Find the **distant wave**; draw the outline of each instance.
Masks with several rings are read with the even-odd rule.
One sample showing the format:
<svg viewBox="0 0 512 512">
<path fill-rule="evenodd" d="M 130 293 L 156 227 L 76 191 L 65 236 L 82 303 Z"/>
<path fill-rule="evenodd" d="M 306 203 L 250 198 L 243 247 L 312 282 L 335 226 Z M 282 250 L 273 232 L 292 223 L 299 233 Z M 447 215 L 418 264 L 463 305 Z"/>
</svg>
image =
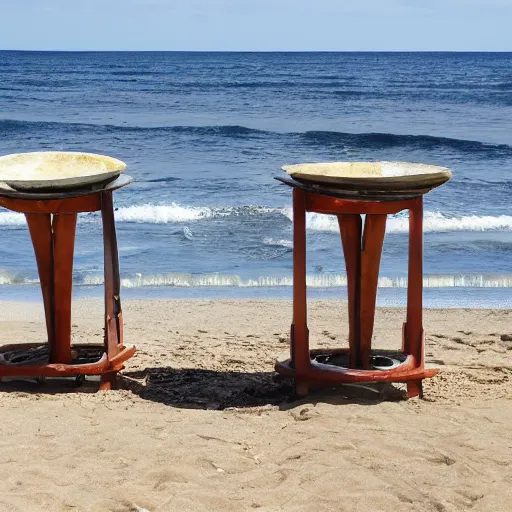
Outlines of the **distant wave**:
<svg viewBox="0 0 512 512">
<path fill-rule="evenodd" d="M 219 125 L 217 126 L 178 126 L 155 128 L 148 128 L 148 130 L 159 130 L 170 131 L 176 133 L 188 133 L 200 135 L 215 135 L 231 137 L 235 138 L 243 136 L 268 135 L 274 134 L 274 132 L 250 128 L 238 125 Z M 276 133 L 275 135 L 280 135 Z"/>
<path fill-rule="evenodd" d="M 387 133 L 351 133 L 327 131 L 309 131 L 298 135 L 309 144 L 334 146 L 339 145 L 361 148 L 378 149 L 397 147 L 402 147 L 425 150 L 445 148 L 465 153 L 493 155 L 495 157 L 512 157 L 512 146 L 504 144 L 490 144 L 478 141 L 423 135 L 407 135 Z"/>
<path fill-rule="evenodd" d="M 200 221 L 215 218 L 223 218 L 227 219 L 248 216 L 274 216 L 278 218 L 286 217 L 291 223 L 292 217 L 292 208 L 277 208 L 262 206 L 242 206 L 224 207 L 190 206 L 173 203 L 169 205 L 157 205 L 148 203 L 117 208 L 115 212 L 116 221 L 120 223 L 155 224 L 170 224 Z M 483 231 L 512 231 L 512 216 L 503 215 L 499 216 L 479 216 L 475 215 L 461 216 L 449 216 L 439 212 L 432 212 L 426 211 L 424 215 L 424 232 Z M 335 216 L 308 213 L 306 219 L 307 230 L 322 232 L 339 233 L 338 221 Z M 387 217 L 387 233 L 406 233 L 409 227 L 407 215 L 402 214 Z M 0 226 L 25 226 L 25 218 L 22 214 L 5 211 L 0 211 Z M 79 216 L 80 222 L 99 222 L 99 216 L 95 214 Z M 267 245 L 280 245 L 287 246 L 288 241 L 268 238 L 263 242 Z"/>
<path fill-rule="evenodd" d="M 170 177 L 161 177 L 153 179 L 146 180 L 147 183 L 164 183 L 168 182 L 181 181 L 181 179 L 182 178 L 169 176 Z"/>
<path fill-rule="evenodd" d="M 98 133 L 133 132 L 142 133 L 144 132 L 157 134 L 160 133 L 177 133 L 201 135 L 215 135 L 229 137 L 254 136 L 274 133 L 237 125 L 190 126 L 166 126 L 148 127 L 105 124 L 73 123 L 67 123 L 52 121 L 28 121 L 5 119 L 0 119 L 0 133 L 6 134 L 11 133 L 17 134 L 27 132 L 31 133 L 35 130 L 59 130 L 73 131 L 77 133 L 94 131 Z M 282 135 L 275 132 L 276 136 Z"/>
<path fill-rule="evenodd" d="M 68 123 L 39 121 L 27 121 L 4 119 L 0 119 L 0 134 L 9 134 L 32 133 L 36 130 L 46 131 L 65 130 L 66 132 L 85 133 L 93 131 L 101 134 L 130 132 L 154 134 L 166 134 L 170 133 L 201 136 L 215 136 L 233 138 L 271 137 L 276 138 L 288 137 L 299 138 L 303 144 L 319 146 L 346 146 L 371 149 L 383 149 L 396 147 L 426 150 L 444 148 L 459 152 L 484 155 L 488 158 L 512 157 L 512 146 L 504 144 L 494 144 L 470 140 L 424 135 L 419 135 L 384 133 L 354 133 L 331 131 L 314 131 L 283 133 L 261 130 L 238 125 L 190 126 L 169 126 L 149 127 L 103 124 Z"/>
<path fill-rule="evenodd" d="M 159 75 L 166 74 L 163 72 L 149 70 L 147 71 L 141 71 L 133 69 L 128 70 L 112 71 L 111 70 L 109 74 L 117 76 L 133 76 L 142 77 L 154 75 Z"/>
</svg>

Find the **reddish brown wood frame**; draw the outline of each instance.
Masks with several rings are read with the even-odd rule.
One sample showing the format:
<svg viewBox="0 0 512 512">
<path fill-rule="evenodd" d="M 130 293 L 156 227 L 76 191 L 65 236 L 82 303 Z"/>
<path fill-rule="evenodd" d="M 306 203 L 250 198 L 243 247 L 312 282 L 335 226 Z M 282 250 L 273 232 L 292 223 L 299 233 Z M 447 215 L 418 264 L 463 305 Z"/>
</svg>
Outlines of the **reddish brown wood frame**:
<svg viewBox="0 0 512 512">
<path fill-rule="evenodd" d="M 424 368 L 424 336 L 422 323 L 423 247 L 423 202 L 421 196 L 403 200 L 383 202 L 360 199 L 345 199 L 314 193 L 297 186 L 293 191 L 293 219 L 294 241 L 293 264 L 294 285 L 293 292 L 293 321 L 291 329 L 290 359 L 276 362 L 276 369 L 280 374 L 295 377 L 297 394 L 307 394 L 310 384 L 369 382 L 406 382 L 409 397 L 422 395 L 422 379 L 434 376 L 439 370 Z M 336 215 L 339 223 L 347 274 L 349 321 L 349 349 L 310 350 L 307 320 L 306 271 L 306 212 Z M 409 251 L 407 305 L 406 321 L 403 326 L 402 351 L 405 357 L 401 364 L 391 369 L 377 370 L 370 368 L 371 343 L 373 331 L 379 269 L 387 215 L 396 213 L 409 209 Z M 349 368 L 320 363 L 313 359 L 320 354 L 341 353 L 348 353 Z M 366 215 L 363 228 L 361 214 Z"/>
<path fill-rule="evenodd" d="M 123 368 L 123 363 L 135 353 L 135 346 L 125 346 L 123 340 L 123 322 L 120 298 L 120 278 L 112 193 L 118 187 L 114 185 L 103 190 L 73 197 L 71 193 L 63 193 L 56 199 L 29 198 L 27 193 L 17 195 L 22 197 L 0 197 L 0 206 L 25 214 L 36 257 L 43 298 L 50 354 L 48 364 L 14 365 L 0 365 L 0 377 L 65 377 L 87 375 L 101 375 L 100 390 L 108 390 L 115 386 L 117 372 Z M 85 364 L 72 364 L 71 324 L 72 274 L 77 213 L 101 211 L 103 229 L 105 292 L 105 323 L 103 355 L 98 361 Z M 40 344 L 0 346 L 0 353 L 16 349 L 36 347 Z M 95 345 L 77 345 L 75 347 L 91 347 Z M 125 179 L 121 186 L 130 181 Z"/>
</svg>

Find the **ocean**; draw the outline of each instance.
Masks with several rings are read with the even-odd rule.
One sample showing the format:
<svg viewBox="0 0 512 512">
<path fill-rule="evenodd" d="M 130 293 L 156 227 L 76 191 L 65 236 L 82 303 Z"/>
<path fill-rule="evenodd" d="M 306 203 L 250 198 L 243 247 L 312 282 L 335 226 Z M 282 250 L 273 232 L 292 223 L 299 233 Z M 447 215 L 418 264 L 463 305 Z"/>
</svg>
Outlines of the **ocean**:
<svg viewBox="0 0 512 512">
<path fill-rule="evenodd" d="M 425 196 L 425 301 L 430 306 L 512 307 L 512 53 L 347 53 L 16 52 L 0 51 L 0 154 L 29 151 L 66 150 L 102 153 L 122 159 L 135 182 L 114 195 L 124 297 L 290 297 L 292 280 L 291 190 L 273 179 L 284 164 L 336 160 L 399 160 L 442 165 L 453 169 L 453 180 Z M 23 215 L 0 210 L 0 297 L 38 298 L 37 270 Z M 313 214 L 308 216 L 308 282 L 313 298 L 346 297 L 344 264 L 336 219 Z M 401 213 L 388 221 L 379 286 L 379 304 L 404 304 L 407 266 L 407 218 Z M 102 251 L 99 215 L 83 214 L 79 218 L 73 288 L 78 296 L 102 295 Z"/>
</svg>

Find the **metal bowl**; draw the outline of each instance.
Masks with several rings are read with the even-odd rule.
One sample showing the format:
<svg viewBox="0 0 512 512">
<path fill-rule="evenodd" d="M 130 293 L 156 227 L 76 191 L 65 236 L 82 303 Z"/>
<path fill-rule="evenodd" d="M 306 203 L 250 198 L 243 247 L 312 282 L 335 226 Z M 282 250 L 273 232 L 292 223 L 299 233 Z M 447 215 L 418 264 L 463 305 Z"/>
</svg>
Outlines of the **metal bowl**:
<svg viewBox="0 0 512 512">
<path fill-rule="evenodd" d="M 426 188 L 430 189 L 438 186 L 449 180 L 452 174 L 448 168 L 418 163 L 398 162 L 336 162 L 299 164 L 281 167 L 296 180 L 310 183 L 323 184 L 339 188 L 347 187 L 351 189 L 368 190 L 395 191 Z"/>
<path fill-rule="evenodd" d="M 48 152 L 39 152 L 12 154 L 0 157 L 0 182 L 6 183 L 13 188 L 21 190 L 32 190 L 51 189 L 74 188 L 104 181 L 117 177 L 126 166 L 124 162 L 114 158 L 97 154 L 77 152 L 62 152 L 50 151 Z"/>
</svg>

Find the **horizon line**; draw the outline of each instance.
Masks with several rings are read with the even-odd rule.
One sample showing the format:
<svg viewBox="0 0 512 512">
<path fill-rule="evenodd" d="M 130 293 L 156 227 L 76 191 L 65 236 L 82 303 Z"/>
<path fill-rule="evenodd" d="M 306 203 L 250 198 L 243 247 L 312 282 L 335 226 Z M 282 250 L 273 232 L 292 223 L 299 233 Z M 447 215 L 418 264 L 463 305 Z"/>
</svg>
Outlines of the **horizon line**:
<svg viewBox="0 0 512 512">
<path fill-rule="evenodd" d="M 512 53 L 512 50 L 160 50 L 113 49 L 104 49 L 100 50 L 96 49 L 0 49 L 0 52 L 15 52 L 38 53 L 120 53 Z"/>
</svg>

